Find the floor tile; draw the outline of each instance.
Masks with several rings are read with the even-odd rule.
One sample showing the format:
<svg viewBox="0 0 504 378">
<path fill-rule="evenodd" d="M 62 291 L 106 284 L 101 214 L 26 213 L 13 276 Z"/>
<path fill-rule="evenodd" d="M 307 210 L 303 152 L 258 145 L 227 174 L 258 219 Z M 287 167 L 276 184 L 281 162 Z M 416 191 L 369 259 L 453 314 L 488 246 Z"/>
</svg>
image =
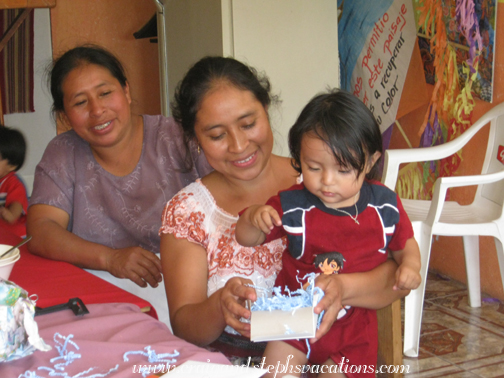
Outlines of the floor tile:
<svg viewBox="0 0 504 378">
<path fill-rule="evenodd" d="M 430 354 L 429 354 L 423 358 L 412 358 L 404 357 L 403 364 L 408 367 L 407 371 L 412 374 L 435 369 L 444 368 L 452 366 L 450 363 Z"/>
<path fill-rule="evenodd" d="M 495 370 L 500 371 L 500 374 L 504 374 L 504 366 L 501 365 L 504 363 L 504 356 L 501 354 L 497 354 L 499 355 L 490 356 L 461 363 L 458 366 L 465 370 L 476 372 L 479 370 L 483 372 L 486 368 L 488 371 Z"/>
<path fill-rule="evenodd" d="M 443 377 L 452 376 L 455 374 L 468 373 L 456 366 L 450 365 L 440 368 L 425 369 L 411 374 L 404 374 L 404 378 L 430 378 Z M 472 373 L 472 378 L 477 378 L 478 376 Z"/>
<path fill-rule="evenodd" d="M 504 377 L 504 355 L 500 355 L 500 362 L 495 363 L 484 366 L 470 371 L 479 375 L 483 377 L 493 378 L 500 377 Z"/>
<path fill-rule="evenodd" d="M 470 308 L 468 301 L 468 295 L 465 285 L 447 278 L 434 272 L 429 272 L 426 287 L 420 344 L 420 352 L 418 358 L 404 358 L 404 365 L 409 367 L 409 372 L 403 375 L 407 378 L 504 378 L 504 303 L 482 294 L 482 306 L 478 308 Z"/>
</svg>

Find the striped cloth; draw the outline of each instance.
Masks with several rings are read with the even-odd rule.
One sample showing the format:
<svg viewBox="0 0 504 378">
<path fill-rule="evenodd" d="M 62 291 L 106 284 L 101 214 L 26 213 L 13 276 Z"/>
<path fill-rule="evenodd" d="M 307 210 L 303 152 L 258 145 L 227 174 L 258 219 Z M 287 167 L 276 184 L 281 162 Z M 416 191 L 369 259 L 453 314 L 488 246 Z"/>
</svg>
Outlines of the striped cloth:
<svg viewBox="0 0 504 378">
<path fill-rule="evenodd" d="M 0 91 L 2 99 L 2 106 L 3 114 L 34 112 L 34 107 L 33 95 L 34 79 L 33 59 L 34 55 L 34 12 L 32 11 L 16 31 L 0 54 Z M 0 32 L 3 36 L 9 28 L 23 11 L 23 9 L 6 9 L 0 11 Z"/>
</svg>

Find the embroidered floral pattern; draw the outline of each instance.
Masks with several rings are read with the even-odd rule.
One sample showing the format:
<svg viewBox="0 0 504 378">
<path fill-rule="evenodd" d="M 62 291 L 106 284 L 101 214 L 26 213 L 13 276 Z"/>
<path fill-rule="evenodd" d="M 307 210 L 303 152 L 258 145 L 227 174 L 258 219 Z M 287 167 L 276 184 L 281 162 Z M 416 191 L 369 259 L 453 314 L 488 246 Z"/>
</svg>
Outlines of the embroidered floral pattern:
<svg viewBox="0 0 504 378">
<path fill-rule="evenodd" d="M 188 208 L 189 198 L 194 195 L 191 193 L 180 192 L 171 199 L 166 206 L 162 217 L 163 223 L 160 232 L 164 233 L 168 233 L 172 232 L 178 238 L 184 238 L 201 245 L 205 246 L 207 243 L 207 236 L 202 227 L 202 225 L 205 219 L 205 215 L 200 212 L 191 212 Z"/>
<path fill-rule="evenodd" d="M 207 250 L 208 276 L 210 281 L 215 282 L 223 278 L 238 275 L 257 278 L 259 276 L 273 283 L 277 273 L 281 268 L 282 253 L 286 247 L 286 239 L 276 240 L 267 244 L 251 248 L 242 246 L 237 243 L 234 235 L 237 218 L 227 213 L 216 205 L 214 199 L 199 180 L 198 180 L 172 198 L 166 206 L 163 215 L 163 225 L 160 232 L 173 234 L 178 238 L 184 238 L 202 246 Z"/>
</svg>

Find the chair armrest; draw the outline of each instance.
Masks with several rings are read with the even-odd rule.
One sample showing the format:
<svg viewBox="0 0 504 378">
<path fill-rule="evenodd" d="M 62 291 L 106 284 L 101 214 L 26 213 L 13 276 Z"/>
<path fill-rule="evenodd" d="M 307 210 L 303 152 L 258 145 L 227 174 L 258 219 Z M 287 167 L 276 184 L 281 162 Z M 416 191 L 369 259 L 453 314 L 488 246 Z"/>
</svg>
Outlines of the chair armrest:
<svg viewBox="0 0 504 378">
<path fill-rule="evenodd" d="M 393 190 L 395 190 L 400 164 L 404 163 L 419 162 L 423 162 L 441 159 L 452 155 L 458 151 L 484 126 L 504 113 L 504 102 L 497 105 L 485 114 L 463 133 L 452 141 L 439 145 L 430 147 L 406 149 L 396 149 L 386 150 L 384 154 L 384 169 L 382 179 L 383 184 Z"/>
<path fill-rule="evenodd" d="M 470 138 L 461 138 L 466 135 L 464 133 L 458 138 L 449 142 L 439 145 L 430 147 L 406 149 L 393 149 L 385 151 L 385 157 L 382 183 L 394 191 L 396 185 L 399 172 L 399 166 L 404 163 L 432 161 L 441 159 L 452 155 L 458 151 L 468 142 Z"/>
<path fill-rule="evenodd" d="M 465 176 L 458 176 L 442 177 L 437 179 L 436 182 L 440 181 L 440 184 L 447 189 L 451 187 L 457 187 L 479 185 L 487 184 L 495 182 L 504 179 L 504 169 L 500 171 L 493 173 L 477 175 Z"/>
<path fill-rule="evenodd" d="M 426 221 L 427 224 L 431 226 L 439 220 L 446 197 L 446 193 L 449 188 L 487 184 L 499 181 L 504 179 L 504 170 L 498 172 L 489 174 L 466 176 L 462 176 L 442 177 L 437 179 L 434 187 L 433 196 Z"/>
<path fill-rule="evenodd" d="M 423 162 L 437 160 L 450 156 L 459 151 L 471 138 L 467 136 L 469 129 L 466 132 L 457 138 L 449 142 L 440 145 L 429 147 L 406 149 L 393 149 L 385 151 L 385 157 L 382 183 L 391 189 L 395 190 L 400 164 L 415 162 Z"/>
<path fill-rule="evenodd" d="M 412 162 L 425 161 L 425 152 L 423 151 L 428 148 L 413 148 L 411 149 L 398 149 L 386 150 L 384 154 L 384 167 L 382 177 L 382 183 L 390 189 L 395 191 L 395 189 L 398 177 L 400 164 Z"/>
</svg>

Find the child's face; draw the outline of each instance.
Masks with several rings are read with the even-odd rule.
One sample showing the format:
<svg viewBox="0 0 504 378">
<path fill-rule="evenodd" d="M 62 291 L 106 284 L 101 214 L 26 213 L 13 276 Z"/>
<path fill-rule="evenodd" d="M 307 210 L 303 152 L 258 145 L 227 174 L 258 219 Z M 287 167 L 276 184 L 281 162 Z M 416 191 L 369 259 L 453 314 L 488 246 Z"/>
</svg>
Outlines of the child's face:
<svg viewBox="0 0 504 378">
<path fill-rule="evenodd" d="M 0 155 L 0 178 L 2 178 L 8 174 L 16 169 L 16 167 L 10 164 L 7 159 L 2 159 Z"/>
<path fill-rule="evenodd" d="M 310 192 L 316 196 L 329 208 L 340 208 L 352 206 L 357 202 L 359 193 L 366 175 L 371 169 L 378 158 L 379 154 L 368 160 L 365 170 L 358 177 L 358 171 L 352 168 L 343 167 L 339 165 L 332 152 L 325 142 L 312 133 L 304 134 L 301 144 L 301 148 L 300 159 L 304 185 Z"/>
</svg>

